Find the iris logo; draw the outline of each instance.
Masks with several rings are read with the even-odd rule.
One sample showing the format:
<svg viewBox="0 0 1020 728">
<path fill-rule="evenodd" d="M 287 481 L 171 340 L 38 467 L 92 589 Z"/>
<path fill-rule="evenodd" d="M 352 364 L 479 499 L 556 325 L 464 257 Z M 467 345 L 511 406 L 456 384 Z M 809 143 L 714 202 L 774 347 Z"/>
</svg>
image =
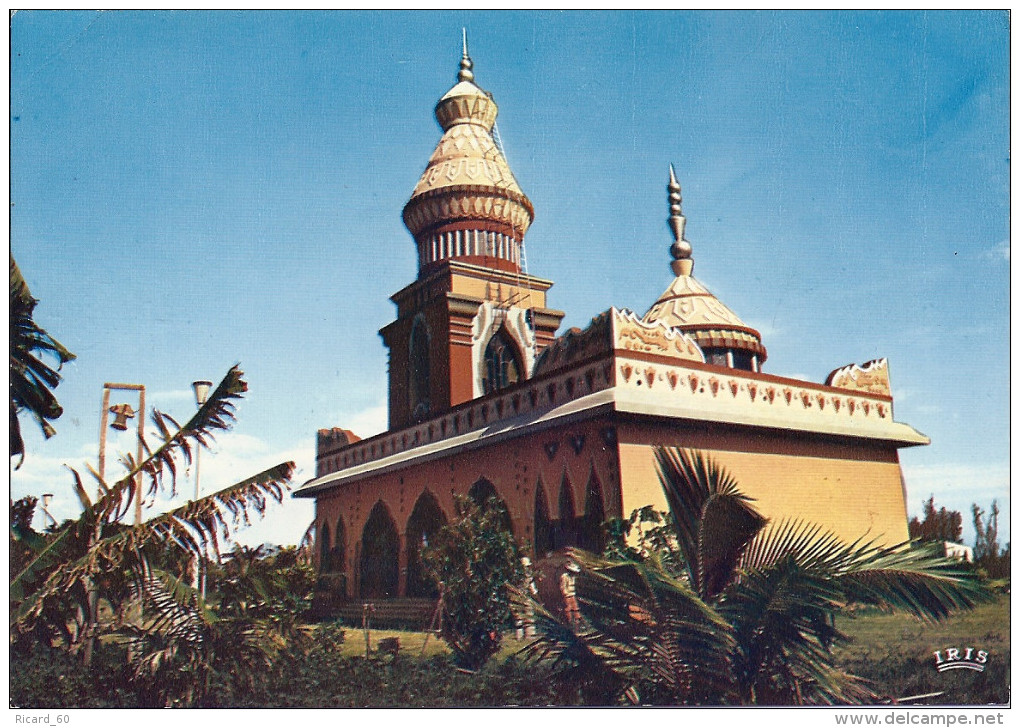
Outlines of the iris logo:
<svg viewBox="0 0 1020 728">
<path fill-rule="evenodd" d="M 936 661 L 936 669 L 940 672 L 957 669 L 966 669 L 983 672 L 989 656 L 987 651 L 969 647 L 967 648 L 948 648 L 933 653 Z"/>
</svg>

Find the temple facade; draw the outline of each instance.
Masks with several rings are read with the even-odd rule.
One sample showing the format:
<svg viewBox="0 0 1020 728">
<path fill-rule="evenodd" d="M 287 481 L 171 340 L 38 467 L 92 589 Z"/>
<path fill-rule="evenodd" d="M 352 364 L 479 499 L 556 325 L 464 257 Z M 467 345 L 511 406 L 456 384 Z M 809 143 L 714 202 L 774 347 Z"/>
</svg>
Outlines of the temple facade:
<svg viewBox="0 0 1020 728">
<path fill-rule="evenodd" d="M 768 355 L 761 336 L 693 277 L 693 248 L 686 238 L 680 185 L 671 166 L 667 184 L 672 282 L 643 316 L 609 307 L 586 327 L 555 336 L 564 313 L 548 306 L 547 294 L 553 282 L 527 274 L 522 265 L 524 237 L 535 213 L 492 134 L 498 106 L 476 82 L 465 44 L 456 83 L 437 103 L 434 114 L 444 132 L 402 214 L 418 253 L 418 278 L 393 296 L 397 318 L 379 332 L 389 351 L 389 430 L 366 440 L 340 427 L 318 430 L 315 477 L 294 494 L 316 500 L 316 555 L 323 589 L 332 600 L 434 596 L 420 564 L 421 547 L 454 515 L 454 496 L 498 497 L 506 507 L 509 526 L 524 550 L 537 558 L 569 544 L 595 550 L 602 546 L 602 522 L 648 505 L 665 510 L 665 499 L 655 471 L 654 447 L 664 445 L 701 451 L 725 467 L 766 517 L 810 520 L 850 541 L 862 537 L 892 544 L 907 540 L 907 512 L 898 448 L 927 444 L 929 439 L 895 419 L 886 360 L 837 367 L 822 384 L 775 376 L 762 371 Z"/>
</svg>

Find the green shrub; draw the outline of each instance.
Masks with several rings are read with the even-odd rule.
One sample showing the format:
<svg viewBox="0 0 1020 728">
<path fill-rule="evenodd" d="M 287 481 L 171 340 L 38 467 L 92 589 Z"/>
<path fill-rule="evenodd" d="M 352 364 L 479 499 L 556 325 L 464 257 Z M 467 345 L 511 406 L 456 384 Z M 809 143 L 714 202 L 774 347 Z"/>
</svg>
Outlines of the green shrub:
<svg viewBox="0 0 1020 728">
<path fill-rule="evenodd" d="M 442 586 L 443 606 L 441 636 L 453 652 L 455 664 L 465 669 L 478 670 L 499 649 L 502 631 L 514 627 L 508 584 L 522 584 L 524 574 L 514 539 L 506 527 L 507 516 L 503 505 L 493 498 L 480 507 L 468 498 L 458 498 L 455 503 L 458 519 L 440 530 L 433 543 L 423 550 L 423 561 L 430 574 Z"/>
</svg>

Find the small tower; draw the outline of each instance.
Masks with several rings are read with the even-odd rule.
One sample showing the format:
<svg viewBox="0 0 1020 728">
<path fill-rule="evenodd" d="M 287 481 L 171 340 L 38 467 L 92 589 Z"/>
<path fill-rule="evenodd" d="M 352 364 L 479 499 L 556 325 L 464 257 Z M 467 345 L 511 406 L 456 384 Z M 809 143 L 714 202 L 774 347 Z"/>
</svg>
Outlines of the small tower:
<svg viewBox="0 0 1020 728">
<path fill-rule="evenodd" d="M 398 307 L 397 320 L 379 331 L 390 351 L 389 424 L 391 429 L 424 420 L 456 405 L 509 386 L 532 375 L 536 355 L 552 341 L 564 313 L 546 309 L 546 292 L 553 283 L 527 274 L 521 267 L 523 239 L 534 217 L 533 204 L 522 191 L 492 133 L 499 109 L 490 94 L 477 85 L 465 35 L 456 84 L 438 101 L 434 112 L 443 134 L 403 210 L 403 221 L 415 240 L 418 262 L 417 280 L 391 297 Z"/>
<path fill-rule="evenodd" d="M 694 263 L 691 243 L 685 239 L 686 219 L 683 215 L 681 189 L 671 164 L 667 188 L 670 214 L 667 222 L 674 238 L 670 251 L 672 257 L 671 268 L 676 278 L 642 318 L 646 323 L 661 322 L 693 337 L 703 351 L 707 363 L 753 371 L 759 371 L 767 356 L 760 333 L 747 325 L 692 276 Z"/>
</svg>

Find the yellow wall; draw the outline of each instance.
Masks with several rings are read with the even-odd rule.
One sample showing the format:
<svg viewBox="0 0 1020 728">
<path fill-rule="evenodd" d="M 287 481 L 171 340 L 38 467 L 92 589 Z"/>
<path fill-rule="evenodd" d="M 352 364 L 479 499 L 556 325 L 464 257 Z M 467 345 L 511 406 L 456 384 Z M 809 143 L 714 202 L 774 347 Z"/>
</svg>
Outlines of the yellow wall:
<svg viewBox="0 0 1020 728">
<path fill-rule="evenodd" d="M 653 444 L 671 445 L 700 450 L 720 463 L 734 476 L 743 492 L 755 499 L 754 506 L 770 519 L 798 518 L 818 524 L 850 542 L 863 536 L 887 544 L 900 543 L 908 538 L 906 505 L 897 453 L 894 448 L 845 441 L 801 439 L 761 430 L 751 434 L 724 433 L 705 428 L 670 428 L 630 425 L 620 428 L 620 471 L 623 484 L 623 513 L 628 514 L 634 509 L 649 505 L 666 510 L 665 500 L 655 469 Z"/>
</svg>

